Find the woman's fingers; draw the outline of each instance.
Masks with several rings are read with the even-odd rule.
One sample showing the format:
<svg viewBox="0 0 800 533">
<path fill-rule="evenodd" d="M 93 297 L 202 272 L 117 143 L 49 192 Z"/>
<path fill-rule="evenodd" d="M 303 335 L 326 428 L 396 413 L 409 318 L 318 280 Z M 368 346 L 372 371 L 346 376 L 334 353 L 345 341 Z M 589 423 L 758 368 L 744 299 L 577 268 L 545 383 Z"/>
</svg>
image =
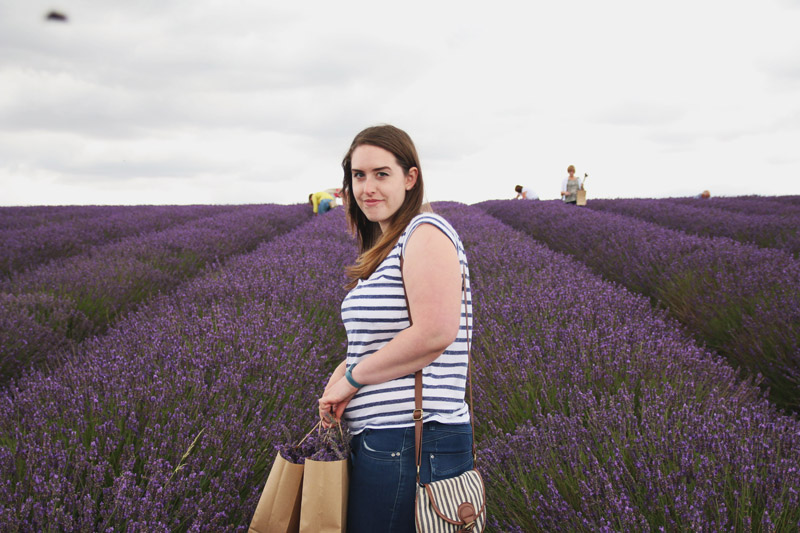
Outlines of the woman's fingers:
<svg viewBox="0 0 800 533">
<path fill-rule="evenodd" d="M 319 399 L 319 408 L 320 416 L 323 420 L 323 426 L 327 428 L 331 425 L 340 421 L 350 401 L 356 392 L 350 384 L 343 378 L 336 382 L 329 384 L 323 394 L 323 397 Z M 326 414 L 330 417 L 330 421 L 326 420 Z"/>
<path fill-rule="evenodd" d="M 336 406 L 334 412 L 335 412 L 335 416 L 337 420 L 340 420 L 349 402 L 342 402 Z"/>
<path fill-rule="evenodd" d="M 332 426 L 334 422 L 337 422 L 341 416 L 334 416 L 338 406 L 324 402 L 320 398 L 320 403 L 319 412 L 323 427 L 328 428 Z"/>
<path fill-rule="evenodd" d="M 329 413 L 322 413 L 321 411 L 320 416 L 321 420 L 321 424 L 324 428 L 328 429 L 327 428 L 331 427 L 331 422 L 329 418 L 328 419 Z"/>
</svg>

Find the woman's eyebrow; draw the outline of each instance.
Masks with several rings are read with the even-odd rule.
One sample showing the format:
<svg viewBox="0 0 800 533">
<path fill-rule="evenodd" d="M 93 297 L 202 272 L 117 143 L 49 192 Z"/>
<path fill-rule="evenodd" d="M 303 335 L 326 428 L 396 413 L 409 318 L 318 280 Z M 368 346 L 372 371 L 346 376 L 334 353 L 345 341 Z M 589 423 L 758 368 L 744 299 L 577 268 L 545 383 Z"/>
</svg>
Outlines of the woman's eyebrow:
<svg viewBox="0 0 800 533">
<path fill-rule="evenodd" d="M 390 167 L 386 166 L 381 167 L 372 169 L 372 172 L 386 171 L 390 170 Z M 352 168 L 351 171 L 354 172 L 364 172 L 361 170 L 356 168 Z"/>
</svg>

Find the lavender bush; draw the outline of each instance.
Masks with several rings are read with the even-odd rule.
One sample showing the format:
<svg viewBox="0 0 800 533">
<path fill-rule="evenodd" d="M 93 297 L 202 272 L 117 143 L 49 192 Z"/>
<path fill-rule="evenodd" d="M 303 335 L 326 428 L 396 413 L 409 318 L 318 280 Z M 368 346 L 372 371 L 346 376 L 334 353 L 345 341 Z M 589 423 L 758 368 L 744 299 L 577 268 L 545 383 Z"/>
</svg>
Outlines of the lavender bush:
<svg viewBox="0 0 800 533">
<path fill-rule="evenodd" d="M 483 209 L 510 225 L 522 230 L 556 250 L 571 253 L 607 278 L 652 298 L 663 305 L 711 348 L 727 356 L 733 364 L 765 377 L 772 399 L 781 407 L 797 409 L 800 405 L 800 264 L 785 253 L 744 244 L 724 238 L 703 238 L 667 229 L 627 216 L 593 211 L 553 202 L 522 203 L 510 201 L 493 201 L 480 204 Z"/>
<path fill-rule="evenodd" d="M 677 323 L 642 297 L 601 279 L 575 260 L 546 248 L 475 207 L 439 203 L 435 207 L 456 226 L 466 245 L 473 282 L 475 389 L 479 465 L 489 486 L 492 527 L 498 531 L 711 530 L 795 531 L 799 525 L 800 423 L 777 412 L 750 382 L 742 381 L 721 358 L 697 346 Z M 114 325 L 105 335 L 86 340 L 58 373 L 35 372 L 0 392 L 0 531 L 58 530 L 246 531 L 278 445 L 299 440 L 316 421 L 316 401 L 330 372 L 345 356 L 346 342 L 338 311 L 344 294 L 343 266 L 355 260 L 356 247 L 345 231 L 343 213 L 334 210 L 184 283 L 172 295 L 158 295 Z"/>
<path fill-rule="evenodd" d="M 53 259 L 75 255 L 86 251 L 94 245 L 109 243 L 127 236 L 143 235 L 149 232 L 162 230 L 174 225 L 232 210 L 236 206 L 90 206 L 50 208 L 40 207 L 25 208 L 11 207 L 0 208 L 0 249 L 4 250 L 0 258 L 0 279 L 16 271 L 28 269 Z M 51 209 L 56 212 L 48 216 Z"/>
<path fill-rule="evenodd" d="M 441 205 L 436 209 L 455 225 L 464 240 L 470 262 L 475 308 L 476 419 L 480 441 L 479 464 L 487 476 L 494 525 L 501 531 L 737 531 L 792 531 L 799 525 L 800 455 L 800 423 L 781 415 L 719 357 L 698 347 L 665 312 L 652 309 L 648 300 L 598 278 L 584 266 L 535 242 L 473 207 Z"/>
<path fill-rule="evenodd" d="M 117 211 L 133 211 L 142 209 L 172 211 L 180 208 L 176 206 L 102 206 L 96 205 L 74 206 L 62 205 L 60 206 L 0 206 L 0 230 L 31 228 L 47 224 L 60 223 L 92 217 L 101 217 Z"/>
<path fill-rule="evenodd" d="M 701 208 L 711 208 L 732 211 L 750 215 L 766 215 L 782 217 L 795 217 L 800 215 L 800 205 L 796 206 L 788 202 L 792 197 L 737 196 L 739 197 L 714 197 L 703 200 L 688 198 L 670 198 L 662 200 L 669 203 L 676 203 Z"/>
<path fill-rule="evenodd" d="M 52 223 L 56 223 L 88 217 L 107 211 L 107 206 L 0 206 L 0 230 L 30 228 Z"/>
<path fill-rule="evenodd" d="M 774 198 L 779 201 L 797 206 L 800 206 L 800 195 L 793 195 L 789 196 L 780 196 Z"/>
<path fill-rule="evenodd" d="M 69 336 L 70 331 L 88 329 L 91 325 L 87 317 L 75 307 L 72 301 L 49 294 L 41 293 L 15 295 L 6 293 L 0 293 L 0 383 L 17 374 L 23 369 L 35 362 L 42 364 L 56 353 L 68 353 L 75 343 Z"/>
<path fill-rule="evenodd" d="M 712 207 L 697 207 L 656 199 L 623 199 L 605 200 L 592 200 L 586 205 L 593 210 L 613 212 L 631 216 L 667 227 L 702 236 L 722 236 L 764 247 L 783 249 L 796 257 L 800 252 L 800 211 L 794 216 L 758 215 L 732 212 Z"/>
<path fill-rule="evenodd" d="M 26 367 L 46 361 L 55 363 L 67 347 L 73 346 L 88 336 L 100 334 L 121 314 L 131 309 L 156 292 L 167 292 L 202 270 L 208 263 L 221 260 L 232 254 L 249 251 L 263 241 L 285 232 L 311 217 L 307 206 L 298 204 L 293 206 L 266 205 L 241 207 L 159 232 L 154 232 L 91 249 L 82 255 L 54 261 L 35 269 L 13 275 L 0 286 L 7 295 L 0 310 L 0 322 L 25 321 L 25 327 L 10 326 L 4 335 L 7 341 L 0 346 L 0 382 L 15 376 Z M 27 301 L 37 299 L 36 312 L 20 312 L 20 305 L 14 303 L 27 294 Z M 51 335 L 41 329 L 52 329 Z"/>
<path fill-rule="evenodd" d="M 345 355 L 344 331 L 339 319 L 339 306 L 344 295 L 342 265 L 354 259 L 355 247 L 345 232 L 342 215 L 332 212 L 260 246 L 254 253 L 238 257 L 180 287 L 173 295 L 156 295 L 148 305 L 128 315 L 103 336 L 87 340 L 57 374 L 34 373 L 0 394 L 0 531 L 61 530 L 213 531 L 246 530 L 274 455 L 274 444 L 285 439 L 285 429 L 298 440 L 316 422 L 315 402 L 329 373 Z"/>
</svg>

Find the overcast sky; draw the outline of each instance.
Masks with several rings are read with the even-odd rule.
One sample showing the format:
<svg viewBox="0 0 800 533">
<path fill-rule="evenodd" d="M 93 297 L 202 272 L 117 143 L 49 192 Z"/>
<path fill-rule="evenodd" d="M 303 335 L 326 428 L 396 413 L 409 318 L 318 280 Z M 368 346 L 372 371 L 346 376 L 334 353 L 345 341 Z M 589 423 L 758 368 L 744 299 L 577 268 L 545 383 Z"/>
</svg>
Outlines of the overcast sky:
<svg viewBox="0 0 800 533">
<path fill-rule="evenodd" d="M 714 195 L 800 193 L 800 0 L 674 0 L 668 3 L 632 0 L 537 2 L 408 0 L 401 2 L 198 0 L 6 0 L 0 3 L 0 205 L 81 204 L 295 203 L 305 201 L 308 193 L 341 184 L 341 159 L 354 135 L 366 126 L 389 122 L 407 131 L 418 146 L 429 200 L 475 201 L 513 197 L 515 184 L 528 185 L 543 198 L 557 198 L 569 163 L 590 176 L 585 185 L 590 197 L 657 197 L 695 194 L 706 188 Z M 67 23 L 45 22 L 47 11 L 58 8 L 70 18 Z"/>
</svg>

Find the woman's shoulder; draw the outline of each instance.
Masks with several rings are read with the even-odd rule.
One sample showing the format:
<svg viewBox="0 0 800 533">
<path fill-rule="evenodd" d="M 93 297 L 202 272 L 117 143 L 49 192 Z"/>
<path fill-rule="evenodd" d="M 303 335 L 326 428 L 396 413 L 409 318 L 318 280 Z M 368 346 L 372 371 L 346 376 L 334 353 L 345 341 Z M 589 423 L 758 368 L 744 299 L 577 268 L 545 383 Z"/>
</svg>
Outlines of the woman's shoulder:
<svg viewBox="0 0 800 533">
<path fill-rule="evenodd" d="M 431 212 L 423 212 L 415 216 L 409 223 L 406 229 L 406 233 L 410 233 L 417 227 L 422 224 L 428 223 L 438 227 L 448 233 L 450 233 L 454 236 L 457 236 L 457 233 L 451 224 L 441 215 Z"/>
<path fill-rule="evenodd" d="M 430 212 L 424 212 L 415 216 L 409 223 L 401 238 L 401 245 L 404 253 L 406 243 L 408 239 L 417 228 L 424 224 L 430 224 L 442 231 L 453 243 L 459 250 L 461 247 L 460 239 L 457 232 L 445 218 L 438 214 Z"/>
</svg>

